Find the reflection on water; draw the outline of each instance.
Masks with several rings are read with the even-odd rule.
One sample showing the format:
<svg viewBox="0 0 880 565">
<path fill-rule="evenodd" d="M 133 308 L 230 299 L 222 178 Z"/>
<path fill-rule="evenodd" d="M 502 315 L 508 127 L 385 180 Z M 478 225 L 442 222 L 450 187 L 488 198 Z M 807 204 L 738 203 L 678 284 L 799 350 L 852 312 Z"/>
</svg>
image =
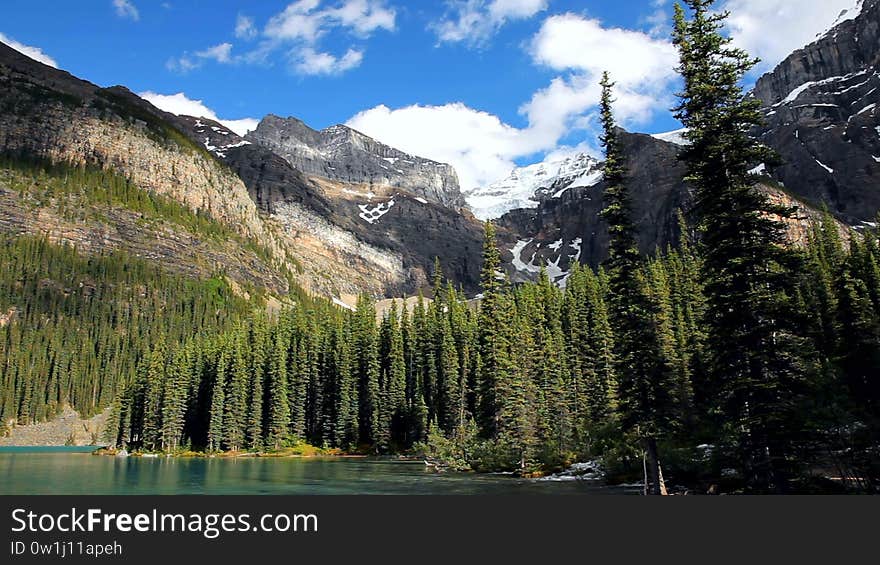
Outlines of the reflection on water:
<svg viewBox="0 0 880 565">
<path fill-rule="evenodd" d="M 260 458 L 224 459 L 120 458 L 65 452 L 11 452 L 3 449 L 0 453 L 0 494 L 466 494 L 620 494 L 628 491 L 618 488 L 608 488 L 590 481 L 550 482 L 517 479 L 496 475 L 438 474 L 428 471 L 423 463 L 365 459 L 294 459 Z"/>
</svg>

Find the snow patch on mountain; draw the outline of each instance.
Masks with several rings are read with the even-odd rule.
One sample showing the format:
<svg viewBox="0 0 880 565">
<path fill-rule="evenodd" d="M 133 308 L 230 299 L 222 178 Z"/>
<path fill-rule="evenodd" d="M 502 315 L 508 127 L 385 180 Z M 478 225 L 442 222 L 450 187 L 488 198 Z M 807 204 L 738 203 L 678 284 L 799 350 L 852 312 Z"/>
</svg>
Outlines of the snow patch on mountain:
<svg viewBox="0 0 880 565">
<path fill-rule="evenodd" d="M 871 71 L 864 70 L 843 76 L 834 76 L 818 81 L 809 81 L 795 88 L 783 99 L 779 102 L 775 103 L 772 107 L 777 108 L 783 105 L 789 104 L 796 101 L 803 93 L 816 87 L 842 82 L 846 82 L 858 77 L 863 76 Z"/>
<path fill-rule="evenodd" d="M 685 127 L 680 129 L 663 133 L 654 134 L 650 137 L 666 142 L 681 146 L 686 146 L 691 143 L 683 136 L 689 130 Z"/>
<path fill-rule="evenodd" d="M 561 159 L 556 158 L 528 166 L 515 168 L 506 178 L 484 187 L 480 187 L 465 193 L 467 204 L 478 218 L 482 220 L 495 219 L 514 209 L 537 208 L 541 197 L 559 198 L 569 189 L 579 187 L 590 187 L 598 184 L 602 177 L 598 161 L 590 155 L 580 153 L 569 157 Z"/>
<path fill-rule="evenodd" d="M 380 203 L 375 206 L 365 205 L 360 205 L 359 208 L 362 212 L 358 215 L 364 220 L 370 224 L 374 224 L 386 214 L 390 212 L 395 203 L 394 199 L 392 199 L 385 203 Z"/>
<path fill-rule="evenodd" d="M 568 265 L 573 265 L 579 262 L 581 257 L 583 238 L 576 238 L 566 245 L 565 240 L 560 239 L 546 246 L 556 255 L 543 259 L 543 266 L 551 282 L 564 289 L 571 272 L 562 268 L 562 260 L 566 257 Z M 520 272 L 532 275 L 540 273 L 542 260 L 537 257 L 542 244 L 538 244 L 529 256 L 527 250 L 533 243 L 534 239 L 518 240 L 511 250 L 513 267 Z M 528 257 L 528 262 L 523 258 L 524 251 Z"/>
</svg>

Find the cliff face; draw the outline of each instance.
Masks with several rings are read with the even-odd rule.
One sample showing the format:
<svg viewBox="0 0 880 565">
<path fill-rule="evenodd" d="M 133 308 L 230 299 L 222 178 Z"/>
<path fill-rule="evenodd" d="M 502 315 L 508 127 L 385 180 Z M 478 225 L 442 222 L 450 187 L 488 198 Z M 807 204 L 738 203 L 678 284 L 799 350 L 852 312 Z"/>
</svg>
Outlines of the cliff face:
<svg viewBox="0 0 880 565">
<path fill-rule="evenodd" d="M 138 188 L 176 200 L 196 214 L 206 215 L 270 254 L 263 260 L 233 242 L 209 242 L 178 226 L 146 227 L 130 210 L 110 209 L 72 222 L 55 214 L 51 208 L 39 209 L 25 197 L 7 188 L 11 178 L 0 178 L 0 197 L 5 214 L 0 228 L 19 233 L 46 233 L 50 238 L 78 244 L 82 248 L 98 252 L 106 248 L 125 248 L 138 255 L 153 259 L 175 271 L 202 274 L 225 270 L 237 281 L 263 286 L 275 292 L 286 292 L 286 282 L 279 269 L 292 268 L 283 244 L 264 221 L 243 182 L 233 172 L 190 141 L 173 126 L 173 120 L 123 88 L 102 89 L 57 70 L 39 64 L 0 43 L 0 153 L 17 158 L 34 158 L 111 170 L 129 179 Z"/>
<path fill-rule="evenodd" d="M 319 131 L 313 130 L 296 118 L 282 118 L 270 115 L 263 119 L 255 131 L 248 133 L 246 140 L 271 150 L 285 159 L 295 168 L 308 175 L 339 181 L 403 190 L 433 202 L 455 209 L 463 207 L 464 203 L 456 173 L 451 166 L 408 154 L 383 144 L 346 126 L 338 125 Z"/>
<path fill-rule="evenodd" d="M 609 240 L 607 225 L 601 215 L 604 205 L 605 182 L 600 180 L 594 186 L 570 188 L 559 198 L 543 198 L 537 208 L 511 211 L 499 220 L 508 273 L 514 281 L 535 280 L 543 263 L 552 279 L 563 284 L 574 261 L 596 266 L 607 258 Z M 678 213 L 687 214 L 692 202 L 690 188 L 684 181 L 685 168 L 678 158 L 681 146 L 646 135 L 619 131 L 620 138 L 629 169 L 628 184 L 632 199 L 632 208 L 637 240 L 641 253 L 650 254 L 669 245 L 677 245 L 679 238 Z M 765 177 L 758 182 L 758 188 L 767 194 L 771 201 L 794 209 L 793 217 L 784 221 L 789 239 L 795 245 L 805 245 L 810 225 L 821 215 L 816 208 L 781 189 L 772 179 Z"/>
<path fill-rule="evenodd" d="M 572 187 L 560 196 L 542 198 L 538 207 L 530 210 L 515 210 L 502 217 L 498 222 L 506 229 L 505 246 L 509 251 L 510 273 L 515 280 L 532 280 L 543 263 L 550 265 L 548 272 L 558 280 L 563 280 L 574 260 L 596 266 L 606 258 L 609 241 L 607 226 L 599 214 L 604 207 L 605 181 L 599 180 L 591 186 Z M 678 159 L 679 146 L 647 136 L 620 131 L 620 137 L 630 170 L 629 183 L 632 197 L 634 221 L 641 250 L 646 253 L 653 252 L 656 247 L 678 242 L 677 211 L 688 206 L 690 195 L 683 180 L 685 169 Z"/>
<path fill-rule="evenodd" d="M 797 51 L 757 82 L 753 94 L 764 103 L 766 125 L 755 134 L 780 154 L 783 164 L 768 169 L 771 175 L 785 185 L 788 190 L 811 202 L 824 203 L 841 218 L 852 223 L 873 220 L 880 208 L 880 113 L 877 106 L 880 98 L 880 0 L 866 0 L 858 17 L 841 23 L 813 43 Z"/>
<path fill-rule="evenodd" d="M 251 196 L 265 216 L 280 227 L 279 234 L 292 242 L 291 251 L 313 280 L 330 279 L 336 294 L 356 294 L 364 290 L 377 295 L 411 294 L 428 285 L 434 260 L 438 257 L 446 275 L 472 293 L 477 291 L 483 226 L 471 215 L 426 197 L 425 183 L 408 189 L 365 181 L 335 180 L 319 174 L 308 174 L 299 170 L 314 171 L 314 163 L 292 162 L 265 146 L 251 141 L 254 137 L 241 138 L 220 124 L 201 118 L 181 117 L 190 138 L 229 166 L 246 184 Z M 322 133 L 310 129 L 298 120 L 283 120 L 286 129 L 311 143 L 320 144 Z M 326 161 L 332 166 L 339 169 L 340 161 Z M 386 153 L 397 151 L 380 145 Z M 263 124 L 273 122 L 268 117 Z"/>
</svg>

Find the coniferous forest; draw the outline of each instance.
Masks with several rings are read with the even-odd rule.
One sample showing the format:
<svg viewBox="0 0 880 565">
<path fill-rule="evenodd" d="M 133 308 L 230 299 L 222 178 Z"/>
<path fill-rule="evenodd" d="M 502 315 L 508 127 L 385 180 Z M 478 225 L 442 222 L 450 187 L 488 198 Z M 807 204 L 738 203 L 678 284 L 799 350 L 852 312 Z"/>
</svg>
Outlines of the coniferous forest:
<svg viewBox="0 0 880 565">
<path fill-rule="evenodd" d="M 743 94 L 742 77 L 757 63 L 722 35 L 725 15 L 711 11 L 710 0 L 688 0 L 676 10 L 674 40 L 680 52 L 683 84 L 675 114 L 688 129 L 682 156 L 694 194 L 694 207 L 681 211 L 679 244 L 645 257 L 638 252 L 627 184 L 628 164 L 616 135 L 613 76 L 604 76 L 601 114 L 606 188 L 604 217 L 611 237 L 610 256 L 600 267 L 575 266 L 561 289 L 542 272 L 537 283 L 512 285 L 504 275 L 494 225 L 486 223 L 480 297 L 470 301 L 435 267 L 433 289 L 410 308 L 400 301 L 378 316 L 375 303 L 364 295 L 353 312 L 301 292 L 279 313 L 268 313 L 259 301 L 239 298 L 218 278 L 203 282 L 167 275 L 141 261 L 120 255 L 93 257 L 37 239 L 19 237 L 0 240 L 0 314 L 14 309 L 16 322 L 0 325 L 1 419 L 25 423 L 50 418 L 66 402 L 85 415 L 111 408 L 107 443 L 147 451 L 277 451 L 304 443 L 348 453 L 421 454 L 451 468 L 529 473 L 548 471 L 596 457 L 620 479 L 646 477 L 650 490 L 659 494 L 663 478 L 690 485 L 728 483 L 731 490 L 750 492 L 824 492 L 845 486 L 865 492 L 880 489 L 880 239 L 875 231 L 845 229 L 829 214 L 812 226 L 806 246 L 789 245 L 783 223 L 793 211 L 774 205 L 755 186 L 754 166 L 775 158 L 748 134 L 762 120 L 758 101 Z M 89 290 L 64 288 L 63 280 L 93 279 Z M 816 477 L 846 477 L 834 484 Z"/>
</svg>

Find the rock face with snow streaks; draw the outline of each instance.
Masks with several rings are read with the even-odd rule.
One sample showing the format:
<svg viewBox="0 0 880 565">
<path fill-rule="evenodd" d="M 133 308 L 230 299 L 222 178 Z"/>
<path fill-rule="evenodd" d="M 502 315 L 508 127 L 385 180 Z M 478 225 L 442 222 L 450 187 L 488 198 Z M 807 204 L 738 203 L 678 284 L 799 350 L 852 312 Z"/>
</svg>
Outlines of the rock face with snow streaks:
<svg viewBox="0 0 880 565">
<path fill-rule="evenodd" d="M 600 214 L 604 206 L 604 183 L 600 175 L 595 183 L 576 183 L 590 186 L 569 186 L 560 196 L 542 198 L 537 208 L 512 210 L 498 221 L 508 232 L 505 248 L 509 250 L 510 272 L 516 280 L 532 280 L 542 264 L 563 278 L 568 271 L 573 260 L 596 265 L 606 258 L 609 240 L 606 225 Z M 677 211 L 688 206 L 689 193 L 683 180 L 684 168 L 678 159 L 679 146 L 647 135 L 627 133 L 621 130 L 620 137 L 630 170 L 629 180 L 638 239 L 642 252 L 652 252 L 656 247 L 678 242 Z M 598 163 L 594 168 L 594 173 L 602 172 Z"/>
<path fill-rule="evenodd" d="M 856 10 L 843 15 L 843 21 L 809 45 L 797 51 L 757 82 L 754 93 L 765 105 L 766 126 L 757 132 L 761 139 L 780 154 L 784 164 L 768 168 L 772 176 L 784 184 L 788 190 L 810 202 L 824 203 L 841 218 L 852 223 L 874 220 L 880 205 L 880 92 L 880 0 L 867 0 Z"/>
<path fill-rule="evenodd" d="M 561 198 L 569 188 L 588 187 L 597 184 L 602 178 L 601 167 L 596 159 L 583 153 L 561 159 L 548 159 L 541 163 L 514 169 L 508 177 L 484 187 L 474 189 L 464 194 L 468 204 L 477 217 L 484 220 L 497 218 L 514 209 L 538 207 L 541 200 L 548 198 Z"/>
</svg>

